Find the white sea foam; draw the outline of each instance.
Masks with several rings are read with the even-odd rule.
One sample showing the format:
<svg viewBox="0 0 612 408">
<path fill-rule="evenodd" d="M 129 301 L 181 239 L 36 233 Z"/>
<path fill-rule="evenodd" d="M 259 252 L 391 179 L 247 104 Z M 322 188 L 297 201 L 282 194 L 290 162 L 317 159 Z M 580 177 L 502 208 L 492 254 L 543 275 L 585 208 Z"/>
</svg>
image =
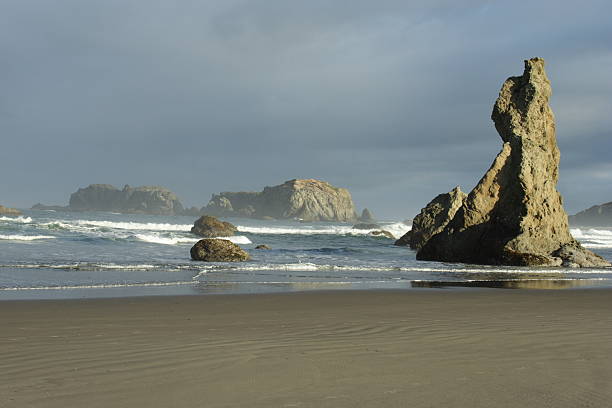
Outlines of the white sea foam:
<svg viewBox="0 0 612 408">
<path fill-rule="evenodd" d="M 194 243 L 200 240 L 202 238 L 180 237 L 165 237 L 158 234 L 136 234 L 135 237 L 142 241 L 153 243 L 168 245 L 174 245 L 181 244 Z M 250 244 L 252 243 L 247 237 L 243 236 L 233 236 L 229 237 L 221 237 L 217 239 L 226 239 L 234 243 L 239 244 Z"/>
<path fill-rule="evenodd" d="M 85 262 L 77 262 L 65 264 L 47 264 L 43 263 L 37 264 L 0 264 L 0 268 L 38 269 L 76 270 L 90 271 L 111 270 L 142 271 L 150 271 L 159 270 L 167 272 L 171 272 L 189 270 L 200 272 L 209 265 L 195 264 L 121 264 L 107 263 Z"/>
<path fill-rule="evenodd" d="M 373 231 L 380 230 L 384 230 L 388 231 L 397 238 L 398 238 L 410 230 L 410 227 L 402 223 L 394 223 L 392 224 L 382 224 L 380 228 L 368 229 L 355 229 L 351 226 L 345 225 L 334 225 L 324 226 L 318 225 L 310 226 L 290 227 L 286 226 L 282 227 L 258 227 L 237 225 L 238 231 L 243 232 L 257 234 L 275 234 L 282 235 L 286 234 L 297 235 L 370 235 Z"/>
<path fill-rule="evenodd" d="M 82 285 L 45 286 L 35 287 L 10 287 L 0 288 L 0 291 L 14 291 L 37 290 L 58 290 L 81 289 L 101 289 L 114 288 L 137 287 L 151 287 L 170 286 L 189 285 L 193 285 L 194 281 L 175 281 L 173 282 L 159 282 L 137 283 L 118 283 L 104 284 Z"/>
<path fill-rule="evenodd" d="M 439 273 L 462 274 L 508 274 L 512 275 L 517 274 L 545 274 L 564 275 L 565 273 L 580 274 L 611 274 L 610 269 L 571 268 L 543 268 L 535 270 L 532 268 L 502 268 L 490 267 L 492 268 L 468 266 L 461 268 L 454 268 L 445 266 L 433 267 L 424 267 L 418 266 L 406 267 L 351 265 L 318 264 L 305 262 L 306 263 L 264 264 L 216 265 L 215 264 L 202 266 L 202 273 L 208 272 L 235 271 L 330 271 L 350 272 L 352 271 L 377 272 L 422 272 Z"/>
<path fill-rule="evenodd" d="M 583 246 L 590 248 L 612 248 L 612 230 L 602 229 L 588 229 L 572 228 L 570 231 L 573 236 L 582 243 Z"/>
<path fill-rule="evenodd" d="M 33 218 L 29 217 L 20 216 L 14 217 L 8 217 L 2 216 L 1 218 L 0 216 L 0 221 L 10 222 L 26 224 L 27 223 L 31 223 Z"/>
<path fill-rule="evenodd" d="M 396 222 L 398 223 L 386 224 L 381 224 L 381 229 L 384 230 L 388 231 L 392 234 L 397 238 L 399 238 L 411 230 L 411 226 L 409 226 L 402 222 Z"/>
<path fill-rule="evenodd" d="M 194 243 L 199 240 L 194 238 L 180 237 L 167 237 L 161 236 L 157 234 L 135 234 L 136 238 L 142 241 L 159 244 L 170 245 L 174 245 L 188 243 Z"/>
<path fill-rule="evenodd" d="M 152 223 L 124 222 L 101 221 L 89 220 L 76 220 L 75 223 L 82 226 L 91 226 L 115 229 L 147 231 L 190 231 L 193 225 L 189 224 Z"/>
<path fill-rule="evenodd" d="M 53 239 L 56 238 L 52 236 L 38 235 L 27 236 L 25 235 L 0 235 L 0 240 L 6 240 L 25 241 L 29 241 L 45 239 Z"/>
<path fill-rule="evenodd" d="M 236 244 L 251 244 L 252 242 L 250 239 L 245 236 L 232 236 L 228 237 L 220 237 L 217 239 L 225 239 L 230 241 Z"/>
</svg>

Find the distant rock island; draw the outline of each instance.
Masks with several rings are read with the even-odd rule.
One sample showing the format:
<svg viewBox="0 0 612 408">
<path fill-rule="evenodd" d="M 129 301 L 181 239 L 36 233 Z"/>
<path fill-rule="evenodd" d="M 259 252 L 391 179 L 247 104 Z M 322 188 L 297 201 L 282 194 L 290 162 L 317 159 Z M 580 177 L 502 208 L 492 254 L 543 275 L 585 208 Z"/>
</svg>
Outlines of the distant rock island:
<svg viewBox="0 0 612 408">
<path fill-rule="evenodd" d="M 70 196 L 69 205 L 65 207 L 36 204 L 32 209 L 46 210 L 89 211 L 100 211 L 124 213 L 135 213 L 159 215 L 179 215 L 183 213 L 184 209 L 177 196 L 168 189 L 156 186 L 131 187 L 127 185 L 121 190 L 111 185 L 105 184 L 93 184 L 84 188 L 80 188 Z"/>
<path fill-rule="evenodd" d="M 23 214 L 20 211 L 16 209 L 7 207 L 0 205 L 0 215 L 18 216 Z"/>
<path fill-rule="evenodd" d="M 608 202 L 600 205 L 593 206 L 574 215 L 569 217 L 569 221 L 571 225 L 581 226 L 602 227 L 612 227 L 612 202 Z"/>
<path fill-rule="evenodd" d="M 244 217 L 266 219 L 297 219 L 305 221 L 329 221 L 352 222 L 357 219 L 354 203 L 348 190 L 336 187 L 326 182 L 312 179 L 292 179 L 278 186 L 266 187 L 260 192 L 223 192 L 219 194 L 214 194 L 206 207 L 202 208 L 202 212 L 206 214 L 221 217 Z"/>
<path fill-rule="evenodd" d="M 496 128 L 503 141 L 503 148 L 478 184 L 461 203 L 452 219 L 448 220 L 445 214 L 450 214 L 452 200 L 445 200 L 440 211 L 440 222 L 445 223 L 440 230 L 421 244 L 416 259 L 424 260 L 498 265 L 596 267 L 610 266 L 609 262 L 583 247 L 570 235 L 567 215 L 562 206 L 562 198 L 556 188 L 560 155 L 556 141 L 554 116 L 548 103 L 551 93 L 551 87 L 544 68 L 544 59 L 534 58 L 526 61 L 523 75 L 507 79 L 503 85 L 491 115 Z M 436 228 L 430 225 L 426 228 L 435 232 Z"/>
</svg>

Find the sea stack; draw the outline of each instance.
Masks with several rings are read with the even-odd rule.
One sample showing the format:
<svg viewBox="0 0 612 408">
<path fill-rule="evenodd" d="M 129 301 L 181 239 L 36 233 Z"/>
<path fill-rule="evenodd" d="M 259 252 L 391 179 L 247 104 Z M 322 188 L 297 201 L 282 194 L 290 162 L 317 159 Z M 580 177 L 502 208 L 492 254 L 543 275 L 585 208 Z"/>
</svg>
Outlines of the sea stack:
<svg viewBox="0 0 612 408">
<path fill-rule="evenodd" d="M 280 185 L 265 188 L 260 192 L 224 192 L 213 195 L 207 206 L 202 208 L 202 213 L 218 217 L 245 217 L 261 219 L 295 219 L 303 221 L 330 221 L 351 222 L 358 219 L 350 193 L 347 189 L 335 187 L 326 182 L 313 179 L 292 179 Z"/>
<path fill-rule="evenodd" d="M 150 186 L 132 187 L 125 185 L 122 191 L 111 185 L 105 184 L 92 184 L 85 188 L 80 188 L 75 192 L 71 194 L 68 209 L 72 211 L 106 211 L 122 213 L 138 213 L 160 215 L 175 215 L 182 214 L 184 208 L 176 195 L 169 190 L 165 188 L 157 186 Z"/>
<path fill-rule="evenodd" d="M 544 59 L 534 58 L 526 61 L 523 76 L 509 77 L 503 85 L 492 112 L 492 119 L 503 142 L 503 147 L 491 166 L 444 229 L 430 238 L 417 253 L 417 259 L 425 260 L 499 265 L 597 267 L 610 266 L 609 262 L 581 246 L 570 234 L 567 215 L 563 208 L 561 195 L 556 188 L 560 155 L 556 142 L 554 114 L 548 104 L 551 93 L 551 87 L 544 68 Z"/>
</svg>

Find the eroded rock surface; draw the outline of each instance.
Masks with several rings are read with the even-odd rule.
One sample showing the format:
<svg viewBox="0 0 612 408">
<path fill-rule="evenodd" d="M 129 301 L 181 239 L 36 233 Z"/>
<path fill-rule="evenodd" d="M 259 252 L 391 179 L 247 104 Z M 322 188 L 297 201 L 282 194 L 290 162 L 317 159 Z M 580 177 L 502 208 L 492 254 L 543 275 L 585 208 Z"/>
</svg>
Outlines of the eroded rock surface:
<svg viewBox="0 0 612 408">
<path fill-rule="evenodd" d="M 232 224 L 228 222 L 221 221 L 212 216 L 204 215 L 195 221 L 194 225 L 191 230 L 191 232 L 199 236 L 210 238 L 233 236 L 238 229 Z"/>
<path fill-rule="evenodd" d="M 305 221 L 334 221 L 351 222 L 357 219 L 354 205 L 350 193 L 345 189 L 335 187 L 326 182 L 312 179 L 294 179 L 277 186 L 267 187 L 261 192 L 225 192 L 213 195 L 207 206 L 202 209 L 203 213 L 221 217 L 234 216 L 249 217 L 263 219 L 297 219 Z"/>
<path fill-rule="evenodd" d="M 228 240 L 222 239 L 217 239 L 207 238 L 199 241 L 191 248 L 190 253 L 192 259 L 197 261 L 220 262 L 235 262 L 250 260 L 249 254 L 237 245 Z"/>
<path fill-rule="evenodd" d="M 458 186 L 449 192 L 438 195 L 413 219 L 411 230 L 405 234 L 395 242 L 395 245 L 402 246 L 409 246 L 413 249 L 419 249 L 434 235 L 442 231 L 453 218 L 458 210 L 462 205 L 467 196 Z"/>
<path fill-rule="evenodd" d="M 554 115 L 548 104 L 551 93 L 550 83 L 545 72 L 543 59 L 535 58 L 525 61 L 524 75 L 507 79 L 503 85 L 493 110 L 492 118 L 504 144 L 492 165 L 458 210 L 453 218 L 442 231 L 432 236 L 417 253 L 417 259 L 485 264 L 565 266 L 610 266 L 609 262 L 581 246 L 570 234 L 567 215 L 562 206 L 562 199 L 556 188 L 560 155 L 556 141 Z"/>
</svg>

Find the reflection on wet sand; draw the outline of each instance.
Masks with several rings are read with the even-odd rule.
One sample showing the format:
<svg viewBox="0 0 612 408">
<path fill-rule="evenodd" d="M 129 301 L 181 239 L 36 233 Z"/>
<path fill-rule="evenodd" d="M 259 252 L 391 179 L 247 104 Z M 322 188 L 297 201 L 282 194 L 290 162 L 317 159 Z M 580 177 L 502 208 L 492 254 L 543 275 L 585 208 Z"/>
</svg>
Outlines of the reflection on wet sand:
<svg viewBox="0 0 612 408">
<path fill-rule="evenodd" d="M 484 280 L 462 281 L 412 281 L 410 285 L 414 288 L 430 288 L 453 287 L 495 288 L 510 289 L 565 289 L 591 286 L 589 287 L 597 286 L 600 282 L 597 280 L 583 280 L 561 279 L 551 280 L 536 279 L 524 280 Z"/>
</svg>

